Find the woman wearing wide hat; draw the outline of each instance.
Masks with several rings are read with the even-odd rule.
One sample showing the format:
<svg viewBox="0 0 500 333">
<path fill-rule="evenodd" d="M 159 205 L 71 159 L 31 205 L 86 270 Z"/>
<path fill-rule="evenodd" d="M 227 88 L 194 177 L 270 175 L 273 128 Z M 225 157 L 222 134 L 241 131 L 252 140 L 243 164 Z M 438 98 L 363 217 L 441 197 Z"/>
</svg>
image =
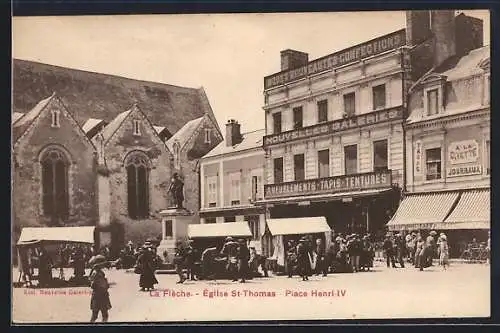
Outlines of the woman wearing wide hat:
<svg viewBox="0 0 500 333">
<path fill-rule="evenodd" d="M 107 322 L 109 317 L 108 310 L 112 308 L 111 304 L 108 290 L 109 288 L 109 284 L 102 269 L 104 267 L 105 261 L 96 261 L 92 268 L 92 273 L 90 277 L 92 292 L 90 306 L 92 313 L 90 322 L 95 322 L 100 311 L 102 315 L 102 321 Z"/>
</svg>

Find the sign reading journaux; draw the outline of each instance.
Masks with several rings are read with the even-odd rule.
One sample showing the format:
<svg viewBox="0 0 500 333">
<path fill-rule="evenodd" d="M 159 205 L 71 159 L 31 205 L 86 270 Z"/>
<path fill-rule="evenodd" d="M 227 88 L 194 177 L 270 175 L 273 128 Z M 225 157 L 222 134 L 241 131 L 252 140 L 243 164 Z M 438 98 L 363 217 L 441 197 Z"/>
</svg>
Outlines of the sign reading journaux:
<svg viewBox="0 0 500 333">
<path fill-rule="evenodd" d="M 386 171 L 331 177 L 307 180 L 265 185 L 265 199 L 274 198 L 306 195 L 321 194 L 327 194 L 348 191 L 354 191 L 367 189 L 386 188 L 391 187 L 391 170 Z"/>
</svg>

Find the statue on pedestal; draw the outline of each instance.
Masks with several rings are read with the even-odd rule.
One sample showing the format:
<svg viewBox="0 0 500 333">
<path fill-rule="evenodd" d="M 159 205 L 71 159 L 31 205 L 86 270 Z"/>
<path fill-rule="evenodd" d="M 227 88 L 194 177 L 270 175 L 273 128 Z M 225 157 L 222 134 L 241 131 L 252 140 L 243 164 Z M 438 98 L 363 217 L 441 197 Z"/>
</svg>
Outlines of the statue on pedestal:
<svg viewBox="0 0 500 333">
<path fill-rule="evenodd" d="M 174 173 L 171 182 L 168 192 L 171 193 L 172 197 L 174 200 L 177 209 L 183 209 L 183 203 L 184 199 L 183 190 L 184 184 L 180 179 L 178 173 Z"/>
</svg>

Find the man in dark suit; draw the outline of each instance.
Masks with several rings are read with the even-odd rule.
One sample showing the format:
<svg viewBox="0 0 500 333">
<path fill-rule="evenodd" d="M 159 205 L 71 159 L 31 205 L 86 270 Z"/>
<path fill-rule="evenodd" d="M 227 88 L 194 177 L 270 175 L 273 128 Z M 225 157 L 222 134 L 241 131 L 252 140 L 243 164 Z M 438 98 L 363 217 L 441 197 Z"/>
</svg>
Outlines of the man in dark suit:
<svg viewBox="0 0 500 333">
<path fill-rule="evenodd" d="M 321 272 L 325 278 L 326 275 L 327 277 L 328 270 L 327 272 L 326 255 L 326 251 L 325 246 L 322 241 L 321 239 L 316 239 L 316 246 L 315 251 L 317 255 L 316 270 L 315 268 L 316 274 L 318 276 Z"/>
</svg>

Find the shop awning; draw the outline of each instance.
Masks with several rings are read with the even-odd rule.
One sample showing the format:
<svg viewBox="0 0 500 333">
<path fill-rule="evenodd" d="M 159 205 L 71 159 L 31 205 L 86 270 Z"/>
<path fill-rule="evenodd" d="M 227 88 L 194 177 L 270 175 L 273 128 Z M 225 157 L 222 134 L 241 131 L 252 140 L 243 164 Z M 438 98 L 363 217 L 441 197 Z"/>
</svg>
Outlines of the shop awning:
<svg viewBox="0 0 500 333">
<path fill-rule="evenodd" d="M 231 222 L 229 223 L 220 223 L 198 224 L 192 224 L 188 225 L 188 234 L 189 238 L 198 238 L 221 237 L 251 237 L 252 235 L 251 231 L 247 222 Z"/>
<path fill-rule="evenodd" d="M 393 217 L 387 224 L 390 230 L 435 229 L 437 224 L 442 223 L 452 208 L 459 196 L 459 192 L 437 192 L 439 193 L 412 194 L 403 199 Z"/>
<path fill-rule="evenodd" d="M 491 213 L 490 206 L 490 189 L 478 190 L 464 191 L 461 196 L 455 208 L 442 224 L 437 229 L 490 229 L 490 217 Z"/>
<path fill-rule="evenodd" d="M 84 227 L 26 227 L 21 230 L 21 234 L 19 239 L 17 245 L 29 245 L 44 241 L 53 242 L 70 242 L 87 243 L 91 244 L 94 243 L 94 233 L 95 227 L 91 226 Z"/>
<path fill-rule="evenodd" d="M 273 236 L 282 235 L 307 234 L 330 232 L 331 230 L 329 226 L 326 221 L 326 218 L 322 216 L 318 217 L 294 218 L 287 218 L 271 219 L 267 220 L 267 224 L 270 232 Z"/>
</svg>

